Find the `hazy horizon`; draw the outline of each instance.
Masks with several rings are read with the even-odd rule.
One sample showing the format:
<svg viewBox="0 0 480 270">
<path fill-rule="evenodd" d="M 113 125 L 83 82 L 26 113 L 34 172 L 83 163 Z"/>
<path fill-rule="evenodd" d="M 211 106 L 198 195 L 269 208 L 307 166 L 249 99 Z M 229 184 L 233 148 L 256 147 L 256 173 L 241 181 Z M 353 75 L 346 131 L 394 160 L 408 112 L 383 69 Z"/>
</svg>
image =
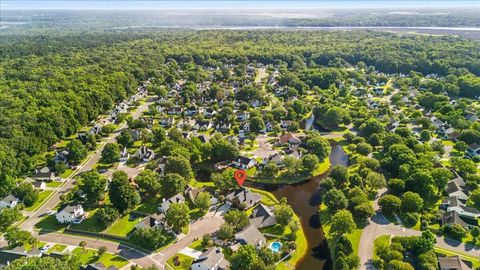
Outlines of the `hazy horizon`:
<svg viewBox="0 0 480 270">
<path fill-rule="evenodd" d="M 270 0 L 252 1 L 204 1 L 200 0 L 180 1 L 160 1 L 156 0 L 146 1 L 129 1 L 107 0 L 98 1 L 88 0 L 46 0 L 35 1 L 11 0 L 0 1 L 0 9 L 5 10 L 145 10 L 236 10 L 273 10 L 330 9 L 392 9 L 396 8 L 409 9 L 430 9 L 453 8 L 478 8 L 480 12 L 480 1 L 476 0 L 472 1 L 389 1 L 382 0 L 374 1 L 353 0 L 345 1 L 304 1 L 274 1 Z"/>
</svg>

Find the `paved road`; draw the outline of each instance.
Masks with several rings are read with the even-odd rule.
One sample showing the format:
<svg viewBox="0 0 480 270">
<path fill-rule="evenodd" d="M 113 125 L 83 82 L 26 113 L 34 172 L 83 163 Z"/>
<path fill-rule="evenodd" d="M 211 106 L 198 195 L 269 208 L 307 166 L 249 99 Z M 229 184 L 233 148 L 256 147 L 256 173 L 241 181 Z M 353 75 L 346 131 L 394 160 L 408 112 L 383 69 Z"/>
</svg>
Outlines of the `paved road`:
<svg viewBox="0 0 480 270">
<path fill-rule="evenodd" d="M 99 239 L 90 238 L 81 236 L 77 236 L 68 234 L 56 233 L 36 233 L 38 240 L 45 242 L 66 244 L 67 245 L 78 246 L 81 241 L 85 241 L 87 243 L 86 248 L 97 249 L 102 246 L 106 247 L 108 252 L 116 254 L 121 256 L 129 260 L 134 264 L 141 266 L 143 268 L 145 268 L 153 265 L 160 269 L 163 269 L 163 267 L 149 255 L 142 252 L 120 244 Z"/>
<path fill-rule="evenodd" d="M 124 123 L 117 131 L 104 140 L 99 146 L 96 151 L 90 154 L 87 158 L 69 177 L 65 179 L 65 183 L 55 191 L 54 191 L 49 199 L 40 207 L 34 212 L 30 212 L 28 217 L 19 227 L 24 230 L 31 231 L 33 230 L 35 224 L 39 222 L 42 218 L 44 213 L 53 209 L 60 201 L 60 196 L 68 192 L 75 184 L 74 177 L 83 172 L 91 170 L 94 166 L 101 158 L 101 153 L 104 147 L 108 143 L 115 142 L 116 137 L 119 135 L 121 130 L 127 126 Z M 152 101 L 148 101 L 143 104 L 136 109 L 132 116 L 135 119 L 139 118 L 143 113 L 148 110 L 148 106 L 154 102 Z"/>
<path fill-rule="evenodd" d="M 417 236 L 421 235 L 421 231 L 414 230 L 390 223 L 381 213 L 379 209 L 378 202 L 379 197 L 378 195 L 374 203 L 374 208 L 376 212 L 376 215 L 372 217 L 367 226 L 363 229 L 360 241 L 358 254 L 360 258 L 360 270 L 373 270 L 374 268 L 372 264 L 374 244 L 374 240 L 378 237 L 383 235 L 400 236 Z M 470 244 L 465 244 L 455 240 L 436 236 L 437 241 L 436 246 L 445 249 L 460 253 L 461 254 L 468 254 L 475 257 L 480 257 L 480 248 Z M 386 193 L 386 189 L 381 189 L 378 194 Z"/>
<path fill-rule="evenodd" d="M 171 257 L 176 254 L 196 240 L 202 238 L 204 234 L 216 232 L 224 222 L 223 218 L 210 212 L 202 219 L 198 220 L 190 225 L 190 230 L 188 234 L 171 245 L 159 253 L 152 255 L 154 259 L 164 266 L 167 260 Z"/>
</svg>

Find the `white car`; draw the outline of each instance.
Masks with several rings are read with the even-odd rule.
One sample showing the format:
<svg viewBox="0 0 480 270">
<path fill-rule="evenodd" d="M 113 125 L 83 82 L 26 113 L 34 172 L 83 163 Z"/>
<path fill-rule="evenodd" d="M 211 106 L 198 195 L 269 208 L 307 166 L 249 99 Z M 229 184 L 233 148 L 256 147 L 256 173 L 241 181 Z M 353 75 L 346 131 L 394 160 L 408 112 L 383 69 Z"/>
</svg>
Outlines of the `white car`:
<svg viewBox="0 0 480 270">
<path fill-rule="evenodd" d="M 41 253 L 45 253 L 47 250 L 51 248 L 51 245 L 47 244 L 43 246 L 39 248 L 39 249 Z"/>
</svg>

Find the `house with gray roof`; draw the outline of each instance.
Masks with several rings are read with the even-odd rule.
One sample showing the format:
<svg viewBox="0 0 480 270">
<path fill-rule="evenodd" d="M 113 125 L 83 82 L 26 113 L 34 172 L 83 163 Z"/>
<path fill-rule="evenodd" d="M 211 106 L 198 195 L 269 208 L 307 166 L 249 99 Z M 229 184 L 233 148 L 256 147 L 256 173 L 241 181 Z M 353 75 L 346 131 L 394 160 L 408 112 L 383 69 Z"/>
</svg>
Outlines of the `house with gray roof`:
<svg viewBox="0 0 480 270">
<path fill-rule="evenodd" d="M 265 205 L 260 203 L 253 210 L 251 215 L 250 216 L 250 223 L 254 225 L 257 228 L 262 228 L 276 225 L 277 221 L 274 213 L 274 209 Z"/>
<path fill-rule="evenodd" d="M 0 200 L 0 209 L 7 208 L 12 208 L 16 206 L 20 201 L 19 199 L 12 195 L 8 195 L 6 196 Z"/>
<path fill-rule="evenodd" d="M 473 269 L 472 267 L 468 265 L 463 261 L 461 260 L 459 256 L 450 256 L 446 257 L 438 257 L 438 261 L 439 267 L 440 270 L 469 270 Z"/>
<path fill-rule="evenodd" d="M 256 247 L 260 247 L 266 244 L 266 239 L 260 231 L 252 224 L 250 224 L 239 232 L 235 234 L 235 239 L 240 242 L 240 243 L 245 245 L 249 244 L 254 246 Z"/>
<path fill-rule="evenodd" d="M 248 189 L 244 188 L 240 188 L 232 192 L 225 197 L 227 201 L 233 205 L 235 205 L 240 206 L 241 204 L 245 204 L 245 209 L 248 209 L 252 207 L 260 201 L 261 197 L 259 194 L 253 192 Z"/>
<path fill-rule="evenodd" d="M 201 254 L 198 259 L 193 262 L 190 269 L 193 270 L 224 270 L 228 269 L 229 263 L 225 258 L 220 248 L 216 247 L 211 247 Z"/>
</svg>

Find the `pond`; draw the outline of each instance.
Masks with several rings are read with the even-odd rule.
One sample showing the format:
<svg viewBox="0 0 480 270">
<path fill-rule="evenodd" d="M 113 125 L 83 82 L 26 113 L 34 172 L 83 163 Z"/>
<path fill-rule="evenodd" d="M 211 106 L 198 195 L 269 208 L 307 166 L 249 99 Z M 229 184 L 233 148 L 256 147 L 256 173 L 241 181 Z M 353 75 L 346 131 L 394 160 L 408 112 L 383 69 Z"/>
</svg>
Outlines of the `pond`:
<svg viewBox="0 0 480 270">
<path fill-rule="evenodd" d="M 303 259 L 299 261 L 296 267 L 297 270 L 326 269 L 332 269 L 332 264 L 330 258 L 330 254 L 327 243 L 325 239 L 321 225 L 319 221 L 318 210 L 321 201 L 320 198 L 319 185 L 320 181 L 326 177 L 326 173 L 312 179 L 301 183 L 289 185 L 260 184 L 248 182 L 247 186 L 251 186 L 257 188 L 266 190 L 275 195 L 278 200 L 285 196 L 288 202 L 299 217 L 307 240 L 308 249 Z M 341 165 L 348 166 L 348 157 L 340 145 L 332 142 L 332 150 L 330 154 L 330 161 L 332 165 Z"/>
</svg>

